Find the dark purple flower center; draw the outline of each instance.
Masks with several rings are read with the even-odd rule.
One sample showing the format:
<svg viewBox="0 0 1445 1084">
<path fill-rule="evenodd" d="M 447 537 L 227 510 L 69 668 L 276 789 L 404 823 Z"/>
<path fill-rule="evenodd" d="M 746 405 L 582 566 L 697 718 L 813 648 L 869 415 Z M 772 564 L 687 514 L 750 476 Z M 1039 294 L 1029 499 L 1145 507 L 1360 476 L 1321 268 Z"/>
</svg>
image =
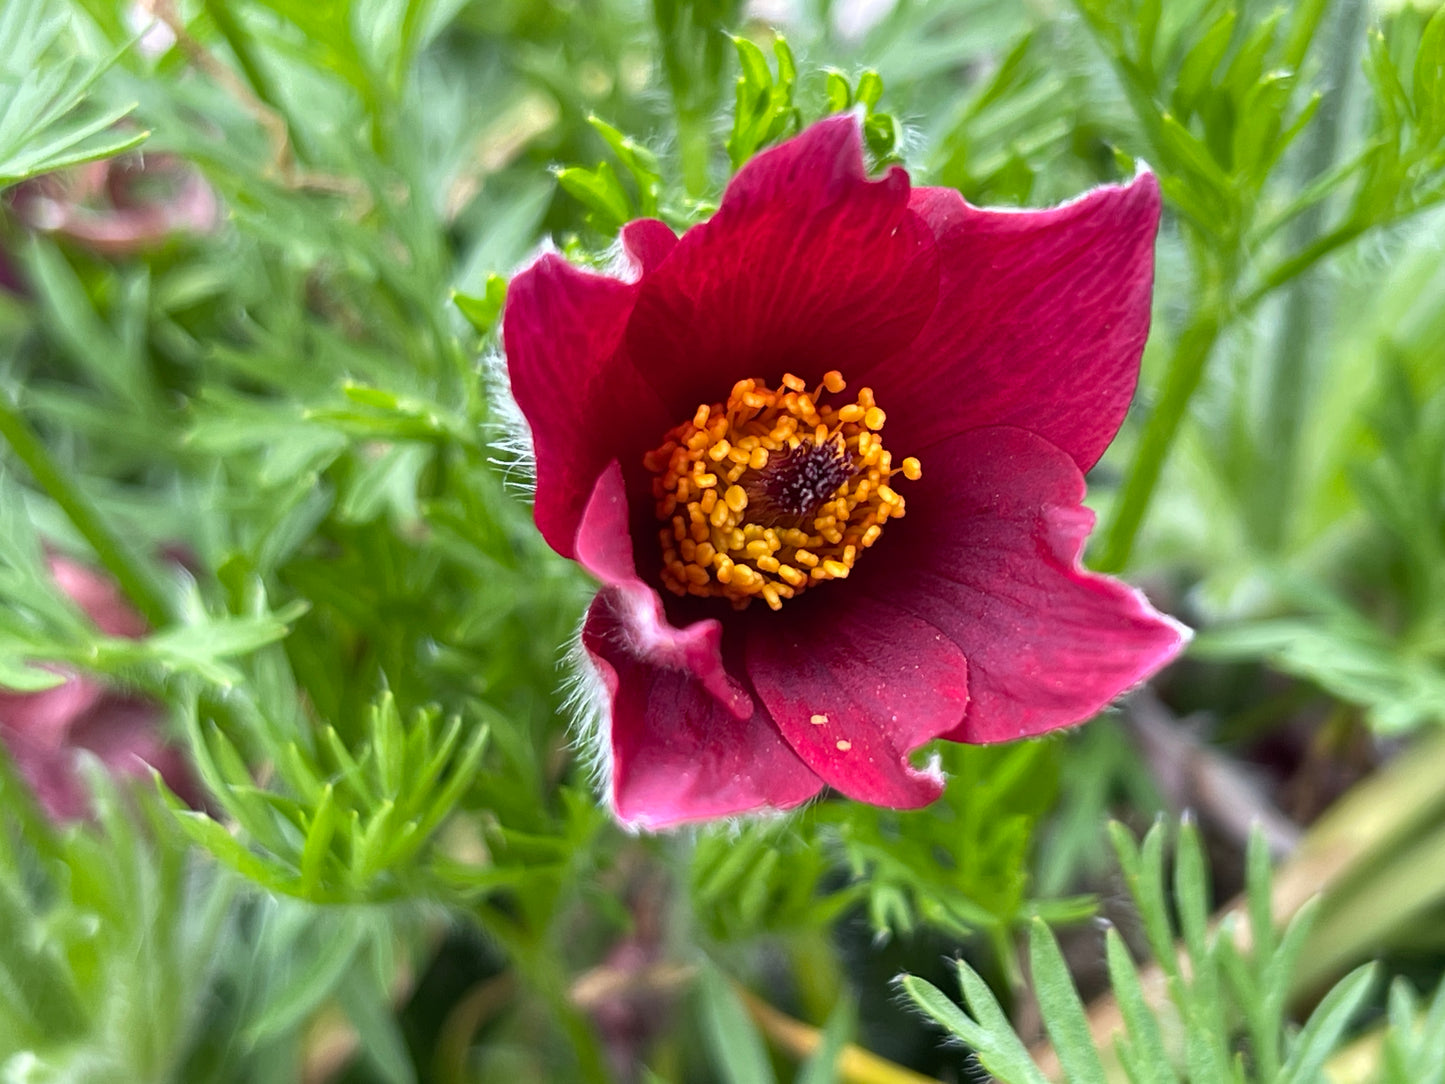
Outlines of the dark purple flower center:
<svg viewBox="0 0 1445 1084">
<path fill-rule="evenodd" d="M 835 436 L 819 444 L 807 439 L 787 449 L 771 452 L 765 465 L 759 470 L 752 472 L 743 487 L 749 498 L 750 520 L 770 527 L 785 522 L 794 523 L 814 517 L 825 502 L 831 499 L 856 472 L 854 457 L 840 438 Z"/>
</svg>

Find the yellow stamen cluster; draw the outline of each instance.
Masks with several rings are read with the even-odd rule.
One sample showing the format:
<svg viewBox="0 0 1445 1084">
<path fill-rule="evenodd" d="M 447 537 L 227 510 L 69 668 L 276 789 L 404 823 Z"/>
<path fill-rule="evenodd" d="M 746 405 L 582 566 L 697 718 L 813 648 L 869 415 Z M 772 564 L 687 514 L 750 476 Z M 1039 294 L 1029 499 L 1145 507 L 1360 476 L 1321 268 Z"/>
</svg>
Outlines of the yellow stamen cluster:
<svg viewBox="0 0 1445 1084">
<path fill-rule="evenodd" d="M 811 392 L 803 380 L 787 373 L 776 390 L 755 379 L 739 380 L 725 403 L 699 406 L 691 419 L 668 432 L 662 444 L 644 457 L 644 466 L 652 472 L 662 551 L 662 581 L 674 594 L 729 598 L 739 610 L 759 596 L 773 609 L 818 581 L 846 578 L 862 551 L 876 543 L 887 520 L 904 516 L 906 502 L 889 484 L 895 473 L 914 481 L 922 474 L 918 460 L 910 457 L 895 469 L 878 433 L 887 421 L 870 388 L 860 388 L 853 402 L 837 407 L 820 403 L 824 394 L 837 395 L 847 388 L 841 373 L 832 370 Z"/>
</svg>

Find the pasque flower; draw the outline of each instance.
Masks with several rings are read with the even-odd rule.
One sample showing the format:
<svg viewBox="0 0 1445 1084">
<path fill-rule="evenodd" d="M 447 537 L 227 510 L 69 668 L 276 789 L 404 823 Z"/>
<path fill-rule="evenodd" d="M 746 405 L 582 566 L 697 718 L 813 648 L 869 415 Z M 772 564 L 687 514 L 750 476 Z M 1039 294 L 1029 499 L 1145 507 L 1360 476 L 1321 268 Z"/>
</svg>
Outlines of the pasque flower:
<svg viewBox="0 0 1445 1084">
<path fill-rule="evenodd" d="M 855 799 L 905 809 L 930 803 L 944 786 L 937 768 L 915 768 L 908 753 L 935 738 L 978 743 L 1027 737 L 1084 720 L 1175 656 L 1186 634 L 1125 584 L 1081 570 L 1080 552 L 1094 518 L 1081 504 L 1087 472 L 1118 430 L 1134 389 L 1148 325 L 1159 195 L 1151 173 L 1043 212 L 977 210 L 950 189 L 914 188 L 901 168 L 868 178 L 855 116 L 830 117 L 750 161 L 732 180 L 714 217 L 679 237 L 660 221 L 632 221 L 621 233 L 622 273 L 604 277 L 545 253 L 511 282 L 502 326 L 512 392 L 531 428 L 536 458 L 535 520 L 549 544 L 602 582 L 582 629 L 582 646 L 607 695 L 609 795 L 621 820 L 647 828 L 805 802 L 826 784 Z"/>
<path fill-rule="evenodd" d="M 210 233 L 220 222 L 220 206 L 215 192 L 195 168 L 171 154 L 126 155 L 92 162 L 33 179 L 17 187 L 7 198 L 22 222 L 29 228 L 63 237 L 81 247 L 105 256 L 122 257 L 155 250 L 177 235 Z"/>
<path fill-rule="evenodd" d="M 148 700 L 111 689 L 88 676 L 72 673 L 60 684 L 37 693 L 0 689 L 0 743 L 51 819 L 60 822 L 83 819 L 91 809 L 89 795 L 77 762 L 81 749 L 96 757 L 113 776 L 143 776 L 155 767 L 175 793 L 194 805 L 199 803 L 199 789 L 185 757 L 161 737 L 161 708 Z M 138 639 L 147 629 L 110 581 L 71 561 L 56 557 L 50 560 L 50 570 L 58 585 L 106 635 Z"/>
</svg>

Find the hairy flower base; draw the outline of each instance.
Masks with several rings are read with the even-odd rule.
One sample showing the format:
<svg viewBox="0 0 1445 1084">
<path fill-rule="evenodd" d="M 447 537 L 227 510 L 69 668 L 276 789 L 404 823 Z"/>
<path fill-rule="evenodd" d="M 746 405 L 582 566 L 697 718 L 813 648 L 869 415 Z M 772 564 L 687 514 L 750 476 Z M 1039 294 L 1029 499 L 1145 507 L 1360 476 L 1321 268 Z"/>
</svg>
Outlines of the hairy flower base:
<svg viewBox="0 0 1445 1084">
<path fill-rule="evenodd" d="M 755 378 L 737 381 L 726 403 L 699 406 L 691 419 L 668 432 L 662 445 L 644 456 L 643 466 L 652 473 L 657 517 L 666 525 L 659 533 L 662 549 L 662 582 L 673 594 L 729 598 L 739 610 L 760 595 L 774 611 L 813 583 L 847 577 L 862 551 L 877 542 L 886 521 L 905 515 L 905 501 L 889 484 L 896 473 L 915 481 L 922 473 L 918 460 L 910 457 L 896 470 L 878 434 L 887 419 L 868 386 L 860 389 L 853 402 L 839 407 L 820 403 L 824 394 L 840 394 L 847 386 L 840 372 L 830 370 L 810 393 L 804 380 L 789 372 L 775 390 Z"/>
</svg>

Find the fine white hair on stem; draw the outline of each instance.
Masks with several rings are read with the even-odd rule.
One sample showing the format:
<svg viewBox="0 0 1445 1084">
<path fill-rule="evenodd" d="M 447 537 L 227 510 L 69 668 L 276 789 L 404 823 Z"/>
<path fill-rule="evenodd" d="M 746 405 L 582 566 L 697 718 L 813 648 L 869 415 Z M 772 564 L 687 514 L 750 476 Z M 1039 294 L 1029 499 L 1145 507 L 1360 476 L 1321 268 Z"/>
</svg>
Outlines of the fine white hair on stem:
<svg viewBox="0 0 1445 1084">
<path fill-rule="evenodd" d="M 593 788 L 602 794 L 609 805 L 612 799 L 613 760 L 609 735 L 610 696 L 601 676 L 582 642 L 583 616 L 559 659 L 562 678 L 560 689 L 563 698 L 561 710 L 568 725 L 571 745 Z"/>
<path fill-rule="evenodd" d="M 534 496 L 536 485 L 536 462 L 532 432 L 529 424 L 513 396 L 505 361 L 500 352 L 492 351 L 481 358 L 481 375 L 489 408 L 487 420 L 483 427 L 483 435 L 489 450 L 488 462 L 498 470 L 507 491 L 521 500 L 530 501 Z"/>
<path fill-rule="evenodd" d="M 570 745 L 592 788 L 602 796 L 620 826 L 631 832 L 696 833 L 705 827 L 700 823 L 687 823 L 659 828 L 644 815 L 629 820 L 619 815 L 615 805 L 614 778 L 615 767 L 610 737 L 611 697 L 604 681 L 582 641 L 583 617 L 559 658 L 558 666 L 562 674 L 559 690 L 562 695 L 561 713 L 566 721 Z M 769 823 L 780 824 L 792 820 L 798 810 L 811 804 L 811 800 L 794 809 L 782 810 L 767 808 L 708 819 L 706 826 L 710 831 L 721 831 L 736 840 L 747 827 Z"/>
<path fill-rule="evenodd" d="M 520 500 L 532 501 L 536 487 L 536 462 L 534 441 L 530 425 L 514 397 L 505 357 L 501 348 L 497 347 L 486 352 L 480 359 L 480 374 L 489 409 L 482 434 L 491 453 L 488 462 L 500 471 L 505 489 Z M 544 238 L 529 256 L 514 269 L 511 279 L 545 255 L 559 251 L 550 238 Z"/>
<path fill-rule="evenodd" d="M 490 409 L 483 434 L 492 453 L 488 461 L 500 471 L 506 490 L 521 499 L 532 500 L 536 486 L 536 461 L 534 440 L 530 424 L 513 396 L 506 360 L 501 350 L 495 349 L 485 354 L 480 360 L 480 373 Z M 606 251 L 601 273 L 625 282 L 635 282 L 642 274 L 641 264 L 626 250 L 619 236 Z M 544 255 L 561 253 L 549 239 L 544 239 L 523 266 L 529 266 Z"/>
</svg>

